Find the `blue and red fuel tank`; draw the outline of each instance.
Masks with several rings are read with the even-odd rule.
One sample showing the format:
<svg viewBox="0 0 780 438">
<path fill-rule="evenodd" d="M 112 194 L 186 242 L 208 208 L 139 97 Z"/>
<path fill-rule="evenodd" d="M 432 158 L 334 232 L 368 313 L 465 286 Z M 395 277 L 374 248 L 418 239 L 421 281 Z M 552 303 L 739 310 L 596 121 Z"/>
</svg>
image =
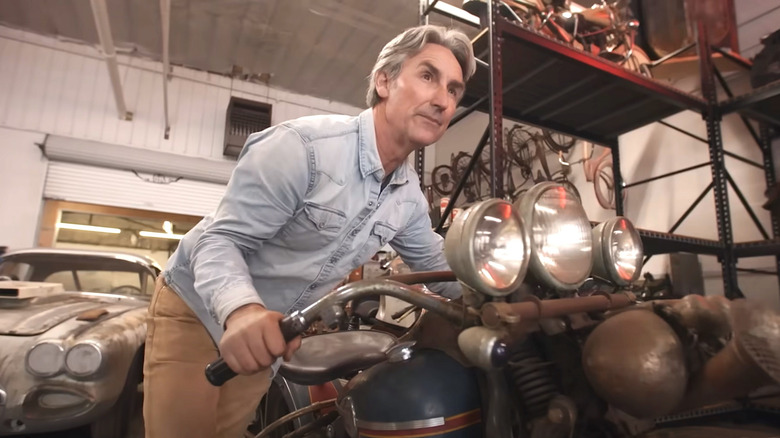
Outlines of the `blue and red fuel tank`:
<svg viewBox="0 0 780 438">
<path fill-rule="evenodd" d="M 368 438 L 405 437 L 456 438 L 469 438 L 482 437 L 483 425 L 479 384 L 474 370 L 465 367 L 443 352 L 431 349 L 413 350 L 408 358 L 388 360 L 361 373 L 350 381 L 342 393 L 338 405 L 348 431 L 353 437 Z"/>
</svg>

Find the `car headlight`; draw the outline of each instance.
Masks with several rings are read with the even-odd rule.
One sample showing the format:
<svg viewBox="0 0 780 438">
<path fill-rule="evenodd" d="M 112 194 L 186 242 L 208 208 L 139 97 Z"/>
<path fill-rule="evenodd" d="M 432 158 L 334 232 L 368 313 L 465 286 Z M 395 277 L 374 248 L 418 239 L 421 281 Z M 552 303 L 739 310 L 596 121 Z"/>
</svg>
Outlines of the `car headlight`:
<svg viewBox="0 0 780 438">
<path fill-rule="evenodd" d="M 50 377 L 60 373 L 63 365 L 64 349 L 60 343 L 55 341 L 42 341 L 33 346 L 28 352 L 25 359 L 26 369 L 32 374 L 39 377 Z"/>
<path fill-rule="evenodd" d="M 531 234 L 531 251 L 529 269 L 536 279 L 547 286 L 560 290 L 576 289 L 590 274 L 593 262 L 591 228 L 589 221 L 578 197 L 563 185 L 552 182 L 543 182 L 531 188 L 516 204 Z"/>
<path fill-rule="evenodd" d="M 628 219 L 619 216 L 601 223 L 592 229 L 592 234 L 594 249 L 594 258 L 593 275 L 610 280 L 621 286 L 625 286 L 637 279 L 641 271 L 643 254 L 642 242 L 639 234 Z"/>
<path fill-rule="evenodd" d="M 103 353 L 101 348 L 97 343 L 88 341 L 76 344 L 69 349 L 65 357 L 65 366 L 69 374 L 78 377 L 85 377 L 93 374 L 100 370 L 103 362 Z"/>
<path fill-rule="evenodd" d="M 493 296 L 505 296 L 516 290 L 524 279 L 528 264 L 529 240 L 522 219 L 510 203 L 496 199 L 490 199 L 476 204 L 457 216 L 447 233 L 445 241 L 445 255 L 450 266 L 459 280 L 475 290 Z"/>
</svg>

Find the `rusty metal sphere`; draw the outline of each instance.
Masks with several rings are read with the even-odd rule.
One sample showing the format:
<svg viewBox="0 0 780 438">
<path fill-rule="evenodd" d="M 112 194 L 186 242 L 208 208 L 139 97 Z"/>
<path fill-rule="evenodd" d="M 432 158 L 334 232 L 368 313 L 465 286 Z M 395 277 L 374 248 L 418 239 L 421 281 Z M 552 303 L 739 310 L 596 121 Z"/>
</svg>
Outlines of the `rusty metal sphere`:
<svg viewBox="0 0 780 438">
<path fill-rule="evenodd" d="M 648 309 L 635 309 L 620 313 L 601 323 L 588 337 L 583 352 L 583 366 L 587 377 L 597 394 L 615 407 L 637 418 L 651 418 L 667 414 L 680 403 L 684 395 L 688 379 L 688 374 L 681 342 L 670 326 L 661 318 Z"/>
</svg>

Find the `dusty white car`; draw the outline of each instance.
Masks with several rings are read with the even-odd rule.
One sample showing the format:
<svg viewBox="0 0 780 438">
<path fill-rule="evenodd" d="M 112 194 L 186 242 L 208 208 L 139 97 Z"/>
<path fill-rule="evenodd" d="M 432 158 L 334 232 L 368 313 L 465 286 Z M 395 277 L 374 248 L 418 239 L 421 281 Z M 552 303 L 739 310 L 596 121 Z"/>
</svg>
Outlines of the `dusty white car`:
<svg viewBox="0 0 780 438">
<path fill-rule="evenodd" d="M 139 398 L 138 386 L 142 381 L 143 348 L 145 339 L 147 309 L 160 268 L 152 259 L 136 255 L 108 252 L 44 249 L 32 249 L 5 254 L 0 265 L 0 436 L 57 431 L 87 425 L 92 437 L 122 437 Z"/>
</svg>

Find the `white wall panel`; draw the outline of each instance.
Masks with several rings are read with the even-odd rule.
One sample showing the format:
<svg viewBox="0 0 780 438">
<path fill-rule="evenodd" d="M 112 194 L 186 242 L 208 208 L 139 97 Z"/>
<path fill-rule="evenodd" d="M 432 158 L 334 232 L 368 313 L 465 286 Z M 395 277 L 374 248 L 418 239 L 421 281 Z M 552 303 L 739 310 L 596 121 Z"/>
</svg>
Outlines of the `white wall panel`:
<svg viewBox="0 0 780 438">
<path fill-rule="evenodd" d="M 40 129 L 41 116 L 44 108 L 36 106 L 36 102 L 47 101 L 51 101 L 46 92 L 49 76 L 51 60 L 54 54 L 52 50 L 46 50 L 42 48 L 37 48 L 33 51 L 31 60 L 33 67 L 32 69 L 20 69 L 20 74 L 25 76 L 28 81 L 28 85 L 25 94 L 25 102 L 23 107 L 26 111 L 20 112 L 20 116 L 24 117 L 22 124 L 36 130 Z"/>
<path fill-rule="evenodd" d="M 776 0 L 735 0 L 735 5 L 736 19 L 738 27 L 738 39 L 741 55 L 748 58 L 754 57 L 763 47 L 760 43 L 760 38 L 778 29 L 780 21 L 780 3 Z"/>
<path fill-rule="evenodd" d="M 11 248 L 23 248 L 35 246 L 38 226 L 44 180 L 46 175 L 47 162 L 36 145 L 44 140 L 44 134 L 0 128 L 0 187 L 0 246 L 7 246 Z"/>
<path fill-rule="evenodd" d="M 128 170 L 113 170 L 106 167 L 142 170 L 182 176 L 182 166 L 191 172 L 186 176 L 211 181 L 224 181 L 235 162 L 223 158 L 222 153 L 227 106 L 231 95 L 273 104 L 273 124 L 302 115 L 330 113 L 357 114 L 361 109 L 212 74 L 175 67 L 169 84 L 170 138 L 164 140 L 162 65 L 148 60 L 119 56 L 119 71 L 126 103 L 133 116 L 131 121 L 119 120 L 105 64 L 95 49 L 0 26 L 0 211 L 14 213 L 0 215 L 0 245 L 23 247 L 35 245 L 43 196 L 74 201 L 186 214 L 203 215 L 215 208 L 224 191 L 224 185 L 185 179 L 166 185 L 144 182 Z M 44 188 L 48 162 L 34 144 L 44 142 L 46 134 L 90 146 L 79 150 L 91 165 L 54 162 Z M 148 150 L 134 154 L 130 147 Z M 79 161 L 72 153 L 68 160 Z M 160 152 L 165 159 L 154 159 Z"/>
<path fill-rule="evenodd" d="M 299 95 L 259 84 L 238 81 L 210 73 L 174 67 L 168 88 L 170 125 L 170 139 L 164 139 L 162 64 L 119 55 L 123 91 L 128 108 L 134 115 L 131 121 L 119 120 L 105 64 L 95 49 L 3 27 L 0 27 L 0 126 L 98 141 L 103 143 L 124 145 L 205 158 L 222 159 L 226 109 L 231 95 L 273 104 L 273 124 L 304 115 L 331 113 L 358 114 L 362 109 L 311 97 Z"/>
<path fill-rule="evenodd" d="M 183 179 L 167 184 L 154 183 L 138 177 L 132 172 L 70 163 L 50 162 L 43 194 L 44 198 L 95 204 L 200 216 L 207 214 L 215 209 L 224 193 L 226 186 L 218 184 L 194 181 Z"/>
<path fill-rule="evenodd" d="M 0 95 L 7 98 L 0 101 L 0 121 L 6 120 L 10 105 L 9 104 L 10 99 L 7 99 L 10 95 L 12 88 L 15 85 L 9 80 L 0 81 Z M 17 44 L 13 44 L 8 40 L 0 38 L 0 60 L 5 59 L 17 59 L 19 50 L 21 50 L 21 46 Z M 14 77 L 14 72 L 16 68 L 16 64 L 9 62 L 0 62 L 0 77 L 10 79 Z"/>
</svg>

